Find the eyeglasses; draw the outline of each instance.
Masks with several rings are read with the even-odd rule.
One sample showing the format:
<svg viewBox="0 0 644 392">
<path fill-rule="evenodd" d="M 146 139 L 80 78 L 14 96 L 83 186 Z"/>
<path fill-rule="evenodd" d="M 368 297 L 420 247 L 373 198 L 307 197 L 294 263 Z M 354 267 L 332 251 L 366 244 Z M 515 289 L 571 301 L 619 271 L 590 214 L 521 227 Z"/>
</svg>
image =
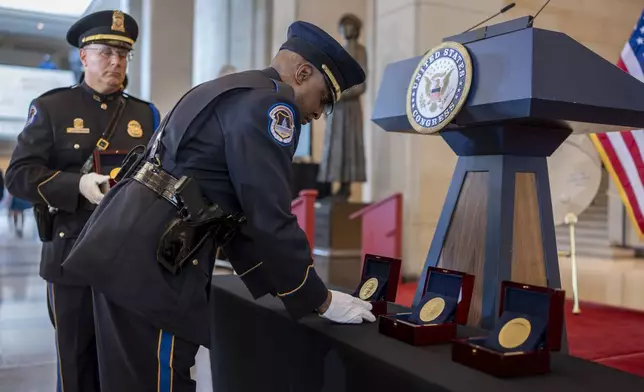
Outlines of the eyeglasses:
<svg viewBox="0 0 644 392">
<path fill-rule="evenodd" d="M 130 51 L 125 49 L 121 49 L 104 46 L 101 47 L 84 47 L 83 50 L 92 50 L 97 51 L 100 57 L 104 59 L 109 59 L 113 56 L 117 56 L 120 59 L 125 59 L 131 61 L 134 54 Z"/>
</svg>

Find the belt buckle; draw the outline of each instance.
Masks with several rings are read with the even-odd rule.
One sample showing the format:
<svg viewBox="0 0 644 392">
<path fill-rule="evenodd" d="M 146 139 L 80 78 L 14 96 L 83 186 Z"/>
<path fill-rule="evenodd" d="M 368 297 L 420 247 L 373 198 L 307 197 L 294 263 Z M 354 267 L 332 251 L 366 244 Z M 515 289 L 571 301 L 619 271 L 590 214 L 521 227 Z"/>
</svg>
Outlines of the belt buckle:
<svg viewBox="0 0 644 392">
<path fill-rule="evenodd" d="M 109 142 L 103 138 L 102 137 L 97 141 L 96 145 L 99 150 L 104 151 L 106 150 L 109 145 Z"/>
</svg>

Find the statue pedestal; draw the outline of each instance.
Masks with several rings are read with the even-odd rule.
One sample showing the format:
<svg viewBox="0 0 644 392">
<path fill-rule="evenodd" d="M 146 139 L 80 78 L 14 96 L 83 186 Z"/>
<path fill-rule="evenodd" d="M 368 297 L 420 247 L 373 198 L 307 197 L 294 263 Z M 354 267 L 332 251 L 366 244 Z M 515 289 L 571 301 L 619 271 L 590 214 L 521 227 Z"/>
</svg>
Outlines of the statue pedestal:
<svg viewBox="0 0 644 392">
<path fill-rule="evenodd" d="M 369 204 L 363 203 L 341 202 L 329 200 L 323 200 L 315 203 L 315 238 L 314 242 L 315 246 L 313 253 L 318 256 L 333 257 L 359 257 L 361 254 L 361 239 L 362 235 L 361 224 L 360 220 L 351 220 L 349 217 Z"/>
</svg>

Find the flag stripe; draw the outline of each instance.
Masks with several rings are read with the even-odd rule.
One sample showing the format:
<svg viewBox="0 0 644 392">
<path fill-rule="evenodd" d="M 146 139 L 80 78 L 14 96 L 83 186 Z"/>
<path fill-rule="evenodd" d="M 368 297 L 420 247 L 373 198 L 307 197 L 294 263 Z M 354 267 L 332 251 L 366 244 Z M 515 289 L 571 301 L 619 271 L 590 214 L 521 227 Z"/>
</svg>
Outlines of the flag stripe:
<svg viewBox="0 0 644 392">
<path fill-rule="evenodd" d="M 636 78 L 641 81 L 644 81 L 644 73 L 640 64 L 631 45 L 627 43 L 622 51 L 621 58 L 626 67 L 628 73 Z"/>
<path fill-rule="evenodd" d="M 629 216 L 635 226 L 639 231 L 641 219 L 638 220 L 637 217 L 642 215 L 637 204 L 634 205 L 631 201 L 635 199 L 628 183 L 626 175 L 619 159 L 618 159 L 607 134 L 593 134 L 595 145 L 601 156 L 608 170 L 612 176 L 618 189 L 619 194 L 623 201 Z"/>
<path fill-rule="evenodd" d="M 635 130 L 637 131 L 632 131 L 631 133 L 634 139 L 637 144 L 640 154 L 640 157 L 644 163 L 644 130 Z M 640 175 L 641 177 L 643 173 L 642 170 L 644 169 L 640 167 Z"/>
<path fill-rule="evenodd" d="M 628 201 L 628 197 L 613 163 L 606 152 L 607 142 L 607 137 L 603 134 L 591 134 L 590 138 L 599 153 L 601 158 L 604 163 L 607 170 L 614 180 L 617 190 L 624 204 L 630 218 L 635 226 L 639 227 L 635 218 L 631 205 Z M 620 165 L 619 169 L 621 173 L 621 166 L 618 160 L 617 165 Z"/>
<path fill-rule="evenodd" d="M 614 180 L 629 217 L 640 237 L 644 237 L 644 213 L 642 209 L 644 202 L 644 130 L 626 130 L 625 131 L 591 135 L 591 139 L 599 153 L 605 166 L 612 176 Z M 616 65 L 620 69 L 644 83 L 644 9 L 631 35 L 625 44 Z"/>
<path fill-rule="evenodd" d="M 615 159 L 618 159 L 623 169 L 624 177 L 624 187 L 628 189 L 630 187 L 628 194 L 629 200 L 634 210 L 635 216 L 638 222 L 642 220 L 642 214 L 638 204 L 640 200 L 644 201 L 644 188 L 635 163 L 635 155 L 626 144 L 622 133 L 614 132 L 607 134 L 615 153 Z M 640 155 L 638 150 L 637 155 Z"/>
<path fill-rule="evenodd" d="M 622 71 L 627 72 L 626 66 L 625 65 L 621 58 L 620 58 L 617 63 L 617 65 Z"/>
</svg>

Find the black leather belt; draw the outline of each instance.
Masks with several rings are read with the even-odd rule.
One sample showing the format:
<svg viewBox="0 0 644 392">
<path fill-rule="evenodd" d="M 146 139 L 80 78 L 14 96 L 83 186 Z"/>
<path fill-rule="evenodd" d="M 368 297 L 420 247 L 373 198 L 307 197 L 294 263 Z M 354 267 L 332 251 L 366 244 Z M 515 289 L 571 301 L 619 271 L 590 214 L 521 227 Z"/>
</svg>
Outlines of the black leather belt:
<svg viewBox="0 0 644 392">
<path fill-rule="evenodd" d="M 180 209 L 180 205 L 176 196 L 176 185 L 178 181 L 175 177 L 165 171 L 161 168 L 149 162 L 146 162 L 134 171 L 132 178 L 165 199 L 177 208 Z"/>
</svg>

